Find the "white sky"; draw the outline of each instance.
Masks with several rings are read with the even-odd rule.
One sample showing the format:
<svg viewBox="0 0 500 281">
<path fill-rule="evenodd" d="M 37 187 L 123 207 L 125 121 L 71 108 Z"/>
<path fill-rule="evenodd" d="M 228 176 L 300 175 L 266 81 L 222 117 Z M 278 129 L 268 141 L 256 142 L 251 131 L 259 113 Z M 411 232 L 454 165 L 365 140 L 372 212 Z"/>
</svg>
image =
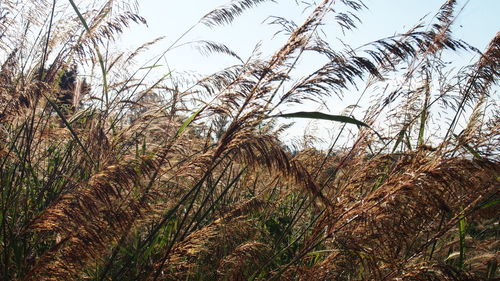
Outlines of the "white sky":
<svg viewBox="0 0 500 281">
<path fill-rule="evenodd" d="M 297 24 L 301 24 L 303 18 L 309 14 L 310 9 L 302 13 L 302 7 L 296 5 L 294 0 L 278 0 L 277 3 L 266 3 L 248 11 L 230 26 L 211 28 L 200 25 L 187 35 L 182 42 L 186 42 L 198 40 L 209 40 L 223 43 L 227 45 L 244 59 L 249 56 L 254 47 L 258 42 L 262 41 L 264 52 L 271 54 L 286 38 L 282 36 L 272 37 L 278 26 L 270 26 L 262 22 L 270 15 L 281 16 L 294 19 Z M 157 45 L 151 54 L 159 54 L 205 14 L 214 8 L 228 2 L 230 0 L 185 0 L 179 1 L 139 0 L 140 13 L 148 22 L 148 27 L 142 26 L 132 28 L 126 32 L 123 40 L 125 47 L 131 49 L 155 38 L 162 36 L 166 37 L 161 44 Z M 438 0 L 364 0 L 369 9 L 358 14 L 363 21 L 358 30 L 350 33 L 347 42 L 354 47 L 399 32 L 403 32 L 418 22 L 418 20 L 428 14 L 432 16 L 444 1 Z M 454 30 L 456 38 L 460 38 L 482 50 L 500 28 L 500 19 L 497 15 L 500 11 L 500 0 L 470 0 L 456 21 Z M 211 72 L 220 69 L 222 56 L 218 56 L 215 61 L 210 58 L 196 55 L 196 50 L 189 47 L 183 47 L 167 54 L 168 62 L 173 68 L 187 70 L 191 69 L 201 72 Z M 327 34 L 331 38 L 341 37 L 341 34 Z M 457 7 L 462 7 L 467 1 L 462 0 Z"/>
<path fill-rule="evenodd" d="M 180 43 L 201 40 L 208 40 L 226 44 L 244 60 L 249 56 L 257 43 L 262 42 L 264 57 L 270 56 L 287 39 L 285 35 L 272 36 L 280 28 L 262 23 L 268 16 L 280 16 L 294 20 L 299 26 L 312 10 L 303 11 L 304 6 L 297 6 L 294 0 L 277 0 L 276 3 L 266 3 L 247 11 L 243 16 L 239 17 L 229 26 L 210 28 L 198 24 Z M 166 37 L 147 53 L 147 59 L 160 54 L 204 15 L 214 8 L 230 1 L 228 0 L 186 0 L 178 1 L 140 0 L 139 5 L 139 14 L 146 18 L 148 26 L 136 26 L 125 32 L 121 43 L 127 49 L 131 50 L 140 45 L 161 36 Z M 427 23 L 445 1 L 439 0 L 364 0 L 369 9 L 357 14 L 363 22 L 357 30 L 347 32 L 347 38 L 340 33 L 326 34 L 334 42 L 338 37 L 353 47 L 407 30 L 427 15 Z M 461 39 L 482 50 L 500 29 L 500 19 L 497 14 L 500 10 L 500 0 L 458 0 L 457 10 L 467 4 L 454 24 L 453 31 L 456 38 Z M 238 63 L 235 59 L 220 55 L 202 56 L 192 47 L 184 46 L 166 53 L 166 62 L 176 72 L 186 71 L 207 74 L 220 70 L 225 66 Z M 343 109 L 354 101 L 348 99 L 341 101 L 333 100 L 329 110 L 322 109 L 323 113 L 340 114 Z M 455 62 L 468 63 L 473 56 L 463 51 L 447 58 Z M 303 57 L 300 62 L 304 71 L 315 69 L 321 62 L 314 64 L 315 58 Z M 307 123 L 300 122 L 292 134 L 300 136 Z M 168 69 L 157 68 L 156 71 L 167 73 Z M 331 123 L 320 122 L 321 126 L 330 126 Z M 317 110 L 317 107 L 304 110 Z"/>
</svg>

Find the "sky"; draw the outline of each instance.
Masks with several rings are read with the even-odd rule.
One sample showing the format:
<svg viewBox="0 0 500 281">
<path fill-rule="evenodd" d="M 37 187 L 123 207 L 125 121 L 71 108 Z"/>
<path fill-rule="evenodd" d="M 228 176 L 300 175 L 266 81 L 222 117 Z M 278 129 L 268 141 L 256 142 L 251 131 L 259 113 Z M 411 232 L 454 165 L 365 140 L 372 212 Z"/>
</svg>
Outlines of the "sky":
<svg viewBox="0 0 500 281">
<path fill-rule="evenodd" d="M 297 6 L 294 0 L 279 0 L 275 3 L 269 2 L 247 11 L 229 26 L 212 28 L 200 25 L 194 28 L 180 43 L 199 40 L 209 40 L 224 43 L 244 58 L 249 56 L 257 43 L 262 42 L 264 54 L 270 54 L 286 40 L 285 36 L 272 37 L 279 27 L 262 23 L 270 16 L 280 16 L 293 19 L 299 25 L 312 9 L 302 12 L 303 6 Z M 147 26 L 137 26 L 126 32 L 123 41 L 125 47 L 130 49 L 162 36 L 166 37 L 154 49 L 159 51 L 150 54 L 161 53 L 209 11 L 228 2 L 230 0 L 190 0 L 176 1 L 140 0 L 139 5 L 139 12 L 148 22 Z M 369 10 L 362 11 L 359 15 L 363 22 L 357 30 L 348 35 L 348 43 L 354 47 L 399 32 L 403 32 L 418 22 L 421 17 L 434 15 L 443 2 L 438 0 L 364 0 Z M 500 19 L 497 14 L 500 10 L 500 0 L 471 0 L 458 2 L 459 9 L 467 4 L 460 14 L 454 25 L 455 36 L 464 40 L 482 50 L 500 28 Z M 167 58 L 170 65 L 175 69 L 194 70 L 201 72 L 212 72 L 218 70 L 224 57 L 220 56 L 213 59 L 198 55 L 195 49 L 184 46 L 168 53 Z M 336 38 L 337 34 L 327 34 L 330 38 Z M 237 61 L 223 61 L 229 64 Z"/>
<path fill-rule="evenodd" d="M 228 26 L 211 28 L 198 24 L 178 42 L 182 46 L 168 52 L 161 64 L 168 63 L 169 69 L 157 69 L 160 75 L 169 71 L 205 74 L 211 73 L 230 65 L 238 63 L 235 59 L 220 55 L 204 56 L 189 44 L 182 44 L 198 40 L 207 40 L 223 43 L 233 50 L 244 60 L 250 56 L 256 44 L 261 43 L 261 48 L 264 58 L 272 55 L 288 38 L 283 34 L 275 35 L 280 27 L 267 24 L 268 16 L 280 16 L 289 19 L 300 25 L 313 9 L 303 10 L 305 6 L 297 6 L 294 0 L 277 0 L 273 2 L 261 4 L 256 8 L 247 11 Z M 139 5 L 139 14 L 147 20 L 147 26 L 135 26 L 125 32 L 121 43 L 124 48 L 131 50 L 146 42 L 162 36 L 166 37 L 147 53 L 148 58 L 159 55 L 170 46 L 187 30 L 198 22 L 206 13 L 219 6 L 229 2 L 229 0 L 190 0 L 176 1 L 140 0 Z M 352 47 L 356 47 L 368 42 L 399 33 L 404 32 L 416 24 L 425 16 L 428 23 L 444 2 L 439 0 L 364 0 L 368 9 L 357 14 L 362 21 L 357 30 L 347 32 L 345 37 L 336 29 L 326 29 L 326 36 L 334 42 L 340 37 Z M 500 29 L 500 18 L 497 14 L 500 10 L 500 0 L 458 0 L 457 10 L 460 13 L 452 28 L 455 38 L 461 39 L 483 51 L 489 42 Z M 476 59 L 477 55 L 462 51 L 448 58 L 465 65 Z M 305 73 L 316 68 L 320 65 L 314 57 L 305 57 L 300 60 L 301 69 Z M 353 103 L 348 99 L 330 103 L 336 105 L 326 109 L 325 113 L 338 114 L 348 105 Z M 295 131 L 297 136 L 309 125 L 300 121 Z"/>
</svg>

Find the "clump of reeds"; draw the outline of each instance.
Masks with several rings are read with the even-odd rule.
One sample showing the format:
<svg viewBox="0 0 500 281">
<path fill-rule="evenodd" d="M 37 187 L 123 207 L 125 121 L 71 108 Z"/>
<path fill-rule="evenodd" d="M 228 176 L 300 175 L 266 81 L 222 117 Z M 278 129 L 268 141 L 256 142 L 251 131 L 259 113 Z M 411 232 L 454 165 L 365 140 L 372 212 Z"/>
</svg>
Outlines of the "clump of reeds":
<svg viewBox="0 0 500 281">
<path fill-rule="evenodd" d="M 498 277 L 498 189 L 499 185 L 498 140 L 498 100 L 493 96 L 498 77 L 500 35 L 496 35 L 476 63 L 448 78 L 442 76 L 444 51 L 480 52 L 452 35 L 451 29 L 455 16 L 455 1 L 445 1 L 427 29 L 420 23 L 407 32 L 365 44 L 357 48 L 335 49 L 320 30 L 332 14 L 343 32 L 355 32 L 359 11 L 368 8 L 358 0 L 323 0 L 315 4 L 306 20 L 298 26 L 285 19 L 278 19 L 288 37 L 285 44 L 266 60 L 256 52 L 245 61 L 227 46 L 207 40 L 195 43 L 205 54 L 220 53 L 238 58 L 239 64 L 200 79 L 172 72 L 152 82 L 147 78 L 157 68 L 132 64 L 137 55 L 158 41 L 148 42 L 131 53 L 111 52 L 109 48 L 130 23 L 146 23 L 136 12 L 133 1 L 72 1 L 66 3 L 39 1 L 38 5 L 18 5 L 13 1 L 2 1 L 0 12 L 0 276 L 5 280 L 482 280 Z M 281 125 L 275 120 L 283 117 L 320 119 L 341 122 L 339 133 L 326 152 L 314 147 L 286 147 L 283 137 L 289 124 Z M 393 88 L 379 93 L 360 121 L 352 117 L 356 106 L 345 116 L 303 111 L 283 113 L 293 105 L 340 97 L 365 81 L 365 91 Z M 232 22 L 238 15 L 267 1 L 237 0 L 208 12 L 198 23 L 212 28 Z M 320 54 L 328 61 L 306 76 L 299 79 L 292 74 L 308 51 Z M 439 114 L 449 115 L 448 122 L 432 123 Z M 398 83 L 385 80 L 395 74 L 402 76 Z M 346 128 L 356 124 L 359 130 L 353 133 Z M 178 46 L 177 40 L 166 52 Z"/>
</svg>

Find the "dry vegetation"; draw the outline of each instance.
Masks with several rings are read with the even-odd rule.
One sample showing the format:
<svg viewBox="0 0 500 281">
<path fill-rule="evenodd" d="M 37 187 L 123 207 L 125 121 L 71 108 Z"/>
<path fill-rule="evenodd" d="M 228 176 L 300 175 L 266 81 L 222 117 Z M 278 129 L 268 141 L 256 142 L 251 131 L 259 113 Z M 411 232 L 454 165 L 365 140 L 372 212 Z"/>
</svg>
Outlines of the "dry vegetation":
<svg viewBox="0 0 500 281">
<path fill-rule="evenodd" d="M 500 57 L 500 33 L 493 38 L 487 49 L 480 51 L 453 37 L 449 29 L 455 18 L 456 1 L 446 1 L 428 25 L 419 24 L 406 32 L 356 48 L 334 49 L 319 29 L 331 15 L 346 32 L 355 32 L 358 11 L 366 8 L 360 0 L 316 1 L 304 23 L 295 25 L 285 19 L 277 19 L 289 40 L 268 59 L 256 54 L 241 63 L 199 80 L 173 73 L 149 83 L 153 67 L 137 68 L 133 58 L 156 42 L 148 43 L 131 53 L 111 52 L 109 47 L 129 25 L 144 23 L 132 4 L 124 1 L 35 1 L 3 1 L 0 5 L 0 275 L 3 280 L 492 280 L 498 277 L 499 249 L 499 114 L 497 86 Z M 290 115 L 343 122 L 339 135 L 348 135 L 347 127 L 358 128 L 348 146 L 339 143 L 345 138 L 337 138 L 325 152 L 311 147 L 287 148 L 280 136 L 288 129 L 276 121 L 288 105 L 340 97 L 355 85 L 376 95 L 361 121 L 346 117 L 303 112 Z M 238 0 L 209 12 L 198 24 L 217 28 L 264 1 Z M 300 57 L 312 51 L 325 57 L 329 61 L 310 75 L 297 79 L 290 75 Z M 444 56 L 457 50 L 479 53 L 477 63 L 447 74 Z M 205 41 L 199 47 L 206 53 L 236 54 L 222 44 Z"/>
</svg>

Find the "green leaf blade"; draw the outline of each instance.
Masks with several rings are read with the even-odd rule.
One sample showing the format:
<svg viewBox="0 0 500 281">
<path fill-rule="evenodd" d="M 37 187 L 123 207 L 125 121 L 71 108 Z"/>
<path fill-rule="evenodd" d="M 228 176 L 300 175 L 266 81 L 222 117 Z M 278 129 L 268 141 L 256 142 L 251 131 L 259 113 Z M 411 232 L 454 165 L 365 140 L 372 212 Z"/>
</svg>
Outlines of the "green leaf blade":
<svg viewBox="0 0 500 281">
<path fill-rule="evenodd" d="M 319 112 L 310 112 L 300 111 L 302 112 L 297 112 L 284 114 L 280 114 L 271 116 L 270 117 L 296 118 L 301 118 L 312 119 L 332 121 L 343 123 L 352 124 L 357 125 L 363 127 L 370 127 L 367 124 L 354 118 L 346 116 L 340 115 L 332 115 Z"/>
<path fill-rule="evenodd" d="M 205 108 L 205 106 L 199 109 L 195 112 L 188 118 L 187 118 L 181 126 L 176 133 L 175 137 L 179 137 L 192 122 Z"/>
</svg>

